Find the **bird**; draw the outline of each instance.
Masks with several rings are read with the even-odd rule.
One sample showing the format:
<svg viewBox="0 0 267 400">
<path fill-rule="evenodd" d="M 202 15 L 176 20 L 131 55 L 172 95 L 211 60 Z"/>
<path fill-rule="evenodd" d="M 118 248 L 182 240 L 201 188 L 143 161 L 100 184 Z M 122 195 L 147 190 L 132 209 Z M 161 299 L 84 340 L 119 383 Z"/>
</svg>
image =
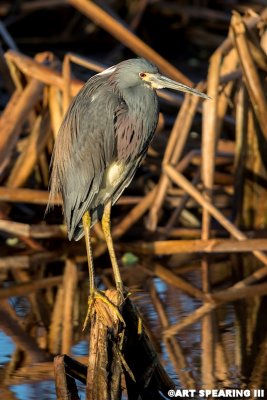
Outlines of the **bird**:
<svg viewBox="0 0 267 400">
<path fill-rule="evenodd" d="M 208 99 L 208 95 L 162 75 L 154 64 L 142 58 L 133 58 L 121 62 L 91 77 L 73 99 L 66 113 L 56 138 L 51 162 L 50 195 L 50 203 L 55 196 L 61 194 L 63 202 L 63 210 L 68 232 L 68 240 L 78 240 L 85 236 L 89 274 L 89 303 L 92 304 L 96 293 L 90 230 L 97 221 L 101 221 L 104 235 L 109 253 L 114 275 L 116 290 L 123 294 L 124 289 L 114 248 L 111 232 L 110 215 L 112 206 L 118 199 L 132 180 L 136 171 L 147 151 L 156 129 L 159 115 L 159 105 L 156 90 L 165 88 L 189 93 Z"/>
</svg>

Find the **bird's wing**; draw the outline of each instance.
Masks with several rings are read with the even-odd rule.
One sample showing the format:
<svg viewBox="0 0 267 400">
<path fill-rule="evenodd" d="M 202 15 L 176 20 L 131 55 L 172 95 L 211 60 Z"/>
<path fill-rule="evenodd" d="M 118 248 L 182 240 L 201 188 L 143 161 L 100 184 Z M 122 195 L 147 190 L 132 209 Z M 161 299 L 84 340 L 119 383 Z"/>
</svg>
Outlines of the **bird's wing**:
<svg viewBox="0 0 267 400">
<path fill-rule="evenodd" d="M 98 192 L 106 166 L 110 163 L 114 156 L 116 150 L 114 130 L 114 111 L 118 105 L 119 100 L 109 88 L 104 77 L 95 76 L 89 80 L 75 98 L 66 114 L 62 124 L 56 141 L 53 158 L 53 165 L 51 177 L 51 197 L 60 192 L 63 196 L 64 212 L 69 234 L 69 238 L 72 238 L 75 229 L 80 222 L 84 214 L 89 208 L 93 198 Z"/>
</svg>

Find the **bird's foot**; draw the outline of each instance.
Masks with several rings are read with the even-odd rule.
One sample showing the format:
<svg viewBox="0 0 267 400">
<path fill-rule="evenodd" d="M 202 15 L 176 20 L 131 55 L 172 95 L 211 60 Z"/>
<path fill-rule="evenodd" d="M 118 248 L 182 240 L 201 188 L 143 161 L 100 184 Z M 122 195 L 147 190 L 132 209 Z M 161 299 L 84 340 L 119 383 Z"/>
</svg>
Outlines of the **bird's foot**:
<svg viewBox="0 0 267 400">
<path fill-rule="evenodd" d="M 123 293 L 119 291 L 109 291 L 109 296 L 103 291 L 98 291 L 96 290 L 89 294 L 88 303 L 88 308 L 86 317 L 83 326 L 84 331 L 87 325 L 88 325 L 89 321 L 93 316 L 93 314 L 97 314 L 97 315 L 102 321 L 106 325 L 110 325 L 110 321 L 114 319 L 114 315 L 125 327 L 125 322 L 120 312 L 119 307 L 122 303 L 124 299 Z"/>
</svg>

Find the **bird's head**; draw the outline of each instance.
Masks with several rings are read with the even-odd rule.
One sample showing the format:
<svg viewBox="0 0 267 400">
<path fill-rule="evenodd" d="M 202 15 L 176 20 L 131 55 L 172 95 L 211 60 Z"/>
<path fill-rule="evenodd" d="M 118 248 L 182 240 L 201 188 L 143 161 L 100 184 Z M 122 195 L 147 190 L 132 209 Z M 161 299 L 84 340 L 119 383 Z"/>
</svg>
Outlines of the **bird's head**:
<svg viewBox="0 0 267 400">
<path fill-rule="evenodd" d="M 127 60 L 120 63 L 114 68 L 114 74 L 113 76 L 120 90 L 122 90 L 139 86 L 144 86 L 153 90 L 162 89 L 166 88 L 189 93 L 199 96 L 206 99 L 210 99 L 207 95 L 195 89 L 170 79 L 160 74 L 158 68 L 153 64 L 142 58 L 136 58 Z"/>
</svg>

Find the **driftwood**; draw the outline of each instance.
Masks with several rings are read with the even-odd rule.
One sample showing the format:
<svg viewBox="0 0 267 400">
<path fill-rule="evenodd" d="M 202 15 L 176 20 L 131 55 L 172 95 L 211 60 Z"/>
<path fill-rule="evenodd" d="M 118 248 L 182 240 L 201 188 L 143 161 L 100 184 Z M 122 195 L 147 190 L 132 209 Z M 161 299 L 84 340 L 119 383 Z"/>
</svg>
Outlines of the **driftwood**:
<svg viewBox="0 0 267 400">
<path fill-rule="evenodd" d="M 74 378 L 79 380 L 87 385 L 87 399 L 121 399 L 121 376 L 123 371 L 129 399 L 147 398 L 162 399 L 161 393 L 167 395 L 168 390 L 174 388 L 174 384 L 168 376 L 161 365 L 154 349 L 149 340 L 142 322 L 141 317 L 128 297 L 118 309 L 121 317 L 105 302 L 100 297 L 95 303 L 91 318 L 90 341 L 89 339 L 90 354 L 87 368 L 66 356 L 56 357 L 54 361 L 56 378 L 57 399 L 77 398 L 77 389 Z M 118 292 L 114 291 L 107 291 L 103 294 L 113 305 L 119 304 Z"/>
<path fill-rule="evenodd" d="M 90 334 L 89 343 L 90 353 L 88 363 L 86 386 L 87 399 L 105 400 L 110 398 L 121 399 L 121 381 L 123 352 L 122 351 L 125 332 L 124 320 L 120 316 L 122 311 L 120 294 L 115 291 L 107 291 L 103 294 L 103 298 L 96 298 L 90 317 Z"/>
<path fill-rule="evenodd" d="M 55 379 L 57 399 L 61 400 L 65 400 L 69 399 L 74 400 L 78 400 L 80 399 L 74 377 L 84 383 L 85 383 L 86 379 L 86 366 L 77 362 L 66 355 L 62 356 L 57 356 L 54 360 Z"/>
</svg>

